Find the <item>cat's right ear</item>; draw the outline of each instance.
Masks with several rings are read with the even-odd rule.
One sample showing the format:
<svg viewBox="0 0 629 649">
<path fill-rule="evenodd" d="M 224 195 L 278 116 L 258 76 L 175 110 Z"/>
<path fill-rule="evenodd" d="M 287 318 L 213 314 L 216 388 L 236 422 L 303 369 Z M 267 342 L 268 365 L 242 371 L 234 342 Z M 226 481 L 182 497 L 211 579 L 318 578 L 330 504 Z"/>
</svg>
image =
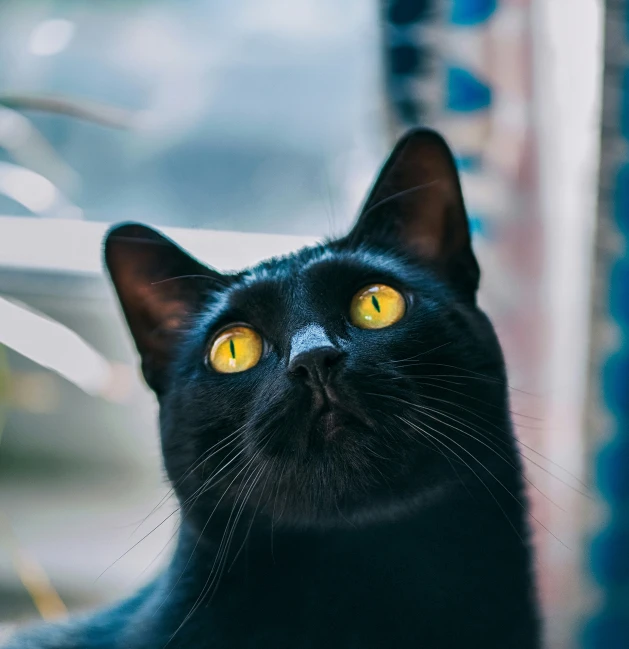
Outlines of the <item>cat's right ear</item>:
<svg viewBox="0 0 629 649">
<path fill-rule="evenodd" d="M 141 357 L 143 374 L 149 386 L 158 394 L 163 390 L 166 370 L 178 338 L 190 315 L 199 311 L 209 293 L 227 285 L 229 278 L 205 266 L 189 255 L 170 240 L 149 227 L 134 223 L 127 223 L 113 227 L 106 236 L 104 247 L 105 262 L 131 333 Z"/>
</svg>

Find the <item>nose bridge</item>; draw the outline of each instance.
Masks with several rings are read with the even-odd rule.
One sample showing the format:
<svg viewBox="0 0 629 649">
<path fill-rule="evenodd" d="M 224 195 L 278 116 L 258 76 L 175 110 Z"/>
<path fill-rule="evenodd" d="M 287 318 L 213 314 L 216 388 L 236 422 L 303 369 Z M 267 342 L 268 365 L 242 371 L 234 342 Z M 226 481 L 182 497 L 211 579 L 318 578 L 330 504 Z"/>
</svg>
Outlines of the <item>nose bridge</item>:
<svg viewBox="0 0 629 649">
<path fill-rule="evenodd" d="M 290 344 L 289 365 L 298 355 L 320 348 L 324 348 L 335 347 L 322 326 L 318 324 L 313 323 L 302 327 L 293 334 Z"/>
</svg>

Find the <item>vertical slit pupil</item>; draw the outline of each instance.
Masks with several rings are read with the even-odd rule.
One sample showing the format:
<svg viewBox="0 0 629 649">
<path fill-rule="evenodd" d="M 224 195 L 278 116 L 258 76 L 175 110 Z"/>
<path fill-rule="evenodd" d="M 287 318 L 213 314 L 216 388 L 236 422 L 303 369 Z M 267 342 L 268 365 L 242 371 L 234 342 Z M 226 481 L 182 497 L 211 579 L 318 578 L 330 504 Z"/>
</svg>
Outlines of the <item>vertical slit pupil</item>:
<svg viewBox="0 0 629 649">
<path fill-rule="evenodd" d="M 373 296 L 372 294 L 372 303 L 377 312 L 380 313 L 381 309 L 378 301 L 374 294 Z"/>
<path fill-rule="evenodd" d="M 235 349 L 235 347 L 233 339 L 230 339 L 229 343 L 231 355 L 234 359 L 236 358 Z"/>
</svg>

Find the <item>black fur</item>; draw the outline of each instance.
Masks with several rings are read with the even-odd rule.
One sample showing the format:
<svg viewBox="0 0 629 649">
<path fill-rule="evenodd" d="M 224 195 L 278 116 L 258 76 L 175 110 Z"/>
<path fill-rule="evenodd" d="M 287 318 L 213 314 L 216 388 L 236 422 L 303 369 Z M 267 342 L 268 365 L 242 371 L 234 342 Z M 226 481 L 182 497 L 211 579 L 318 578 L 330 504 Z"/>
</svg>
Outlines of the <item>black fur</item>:
<svg viewBox="0 0 629 649">
<path fill-rule="evenodd" d="M 475 301 L 479 270 L 470 247 L 467 221 L 453 160 L 443 140 L 431 131 L 417 130 L 404 137 L 380 176 L 355 228 L 347 237 L 270 261 L 233 276 L 223 276 L 199 264 L 153 230 L 129 223 L 111 231 L 104 254 L 142 358 L 146 378 L 158 395 L 164 463 L 184 512 L 174 557 L 161 576 L 132 599 L 96 615 L 24 632 L 8 643 L 8 649 L 171 648 L 359 649 L 398 648 L 536 649 L 539 634 L 520 464 L 510 423 L 504 362 L 494 331 Z M 232 322 L 247 322 L 263 336 L 265 349 L 261 363 L 244 373 L 218 374 L 206 364 L 208 345 L 217 329 Z M 351 298 L 359 289 L 377 281 L 401 290 L 407 301 L 407 313 L 397 324 L 382 330 L 359 330 L 347 319 Z M 308 348 L 308 331 L 323 332 L 334 351 L 332 377 L 325 386 L 288 370 L 288 361 L 298 333 Z"/>
</svg>

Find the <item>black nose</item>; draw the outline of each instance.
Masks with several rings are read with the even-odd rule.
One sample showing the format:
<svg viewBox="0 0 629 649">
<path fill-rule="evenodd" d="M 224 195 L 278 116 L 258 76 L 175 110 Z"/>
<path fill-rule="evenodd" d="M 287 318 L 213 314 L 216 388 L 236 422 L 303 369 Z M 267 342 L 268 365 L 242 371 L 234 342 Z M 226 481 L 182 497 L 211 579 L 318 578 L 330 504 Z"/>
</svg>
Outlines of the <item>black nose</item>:
<svg viewBox="0 0 629 649">
<path fill-rule="evenodd" d="M 299 354 L 292 359 L 288 366 L 288 371 L 295 376 L 300 377 L 311 382 L 316 382 L 322 385 L 326 385 L 329 380 L 332 370 L 342 357 L 342 352 L 331 346 L 326 346 L 310 349 Z"/>
</svg>

